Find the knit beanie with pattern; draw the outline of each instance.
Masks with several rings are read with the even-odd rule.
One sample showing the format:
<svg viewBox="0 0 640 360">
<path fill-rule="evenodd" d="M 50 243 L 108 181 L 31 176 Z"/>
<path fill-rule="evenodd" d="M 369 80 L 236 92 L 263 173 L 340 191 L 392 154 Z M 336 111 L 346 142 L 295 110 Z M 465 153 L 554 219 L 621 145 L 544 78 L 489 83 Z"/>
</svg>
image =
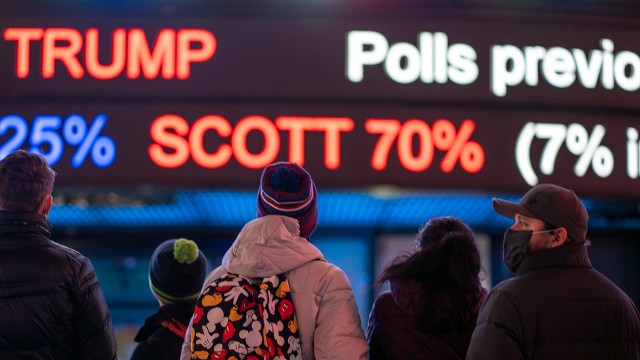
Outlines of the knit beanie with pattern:
<svg viewBox="0 0 640 360">
<path fill-rule="evenodd" d="M 268 215 L 282 215 L 297 219 L 300 225 L 300 236 L 308 239 L 316 229 L 318 216 L 317 203 L 317 189 L 308 172 L 297 164 L 286 162 L 278 162 L 268 165 L 263 172 L 257 198 L 257 217 Z"/>
</svg>

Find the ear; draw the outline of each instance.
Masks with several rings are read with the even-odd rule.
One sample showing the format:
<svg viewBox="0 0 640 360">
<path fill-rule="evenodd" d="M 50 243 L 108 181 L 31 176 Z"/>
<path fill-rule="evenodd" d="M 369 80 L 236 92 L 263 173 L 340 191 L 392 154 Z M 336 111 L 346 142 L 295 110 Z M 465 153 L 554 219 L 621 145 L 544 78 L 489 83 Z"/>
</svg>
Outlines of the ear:
<svg viewBox="0 0 640 360">
<path fill-rule="evenodd" d="M 562 245 L 568 240 L 568 236 L 567 231 L 564 227 L 560 227 L 554 231 L 554 238 L 551 243 L 551 247 L 557 247 Z"/>
<path fill-rule="evenodd" d="M 45 196 L 38 210 L 38 212 L 46 217 L 50 211 L 52 207 L 53 203 L 53 197 L 50 193 L 49 195 Z"/>
</svg>

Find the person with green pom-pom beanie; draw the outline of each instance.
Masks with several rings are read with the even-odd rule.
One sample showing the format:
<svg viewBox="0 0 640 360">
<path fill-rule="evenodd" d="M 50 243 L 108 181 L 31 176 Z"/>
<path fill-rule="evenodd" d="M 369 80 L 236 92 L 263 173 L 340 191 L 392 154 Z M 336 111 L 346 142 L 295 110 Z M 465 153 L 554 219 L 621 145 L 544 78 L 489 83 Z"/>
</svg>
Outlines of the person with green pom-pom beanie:
<svg viewBox="0 0 640 360">
<path fill-rule="evenodd" d="M 181 347 L 189 321 L 194 310 L 195 303 L 207 274 L 207 260 L 194 241 L 182 238 L 164 241 L 155 250 L 150 260 L 149 273 L 149 284 L 151 291 L 160 304 L 158 311 L 147 319 L 134 340 L 139 343 L 132 355 L 131 360 L 152 360 L 175 359 L 179 358 Z"/>
</svg>

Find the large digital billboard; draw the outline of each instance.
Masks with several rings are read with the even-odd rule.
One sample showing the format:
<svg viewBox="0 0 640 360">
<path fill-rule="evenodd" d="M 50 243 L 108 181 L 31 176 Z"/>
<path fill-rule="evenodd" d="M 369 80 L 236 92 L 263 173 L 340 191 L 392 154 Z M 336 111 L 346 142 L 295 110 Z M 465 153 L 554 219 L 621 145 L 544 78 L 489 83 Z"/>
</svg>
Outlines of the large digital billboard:
<svg viewBox="0 0 640 360">
<path fill-rule="evenodd" d="M 542 15 L 516 18 L 499 15 L 463 18 L 436 17 L 420 20 L 322 18 L 318 19 L 194 18 L 138 19 L 123 17 L 5 17 L 0 22 L 0 157 L 20 147 L 42 153 L 59 173 L 59 185 L 206 187 L 253 186 L 260 169 L 270 162 L 284 160 L 302 163 L 324 186 L 349 187 L 384 185 L 425 188 L 521 190 L 541 182 L 557 182 L 585 194 L 639 195 L 640 151 L 638 128 L 640 65 L 639 23 L 575 18 L 568 20 Z"/>
</svg>

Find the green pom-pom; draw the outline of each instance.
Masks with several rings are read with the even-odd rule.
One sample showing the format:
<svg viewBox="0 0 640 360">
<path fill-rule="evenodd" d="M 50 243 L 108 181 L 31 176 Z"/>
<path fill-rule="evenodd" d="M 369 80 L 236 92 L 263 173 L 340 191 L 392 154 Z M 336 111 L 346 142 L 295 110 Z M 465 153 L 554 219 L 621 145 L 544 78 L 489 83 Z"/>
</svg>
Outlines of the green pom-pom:
<svg viewBox="0 0 640 360">
<path fill-rule="evenodd" d="M 174 246 L 174 258 L 180 263 L 191 264 L 197 259 L 199 254 L 197 245 L 194 241 L 182 238 L 175 241 Z"/>
</svg>

